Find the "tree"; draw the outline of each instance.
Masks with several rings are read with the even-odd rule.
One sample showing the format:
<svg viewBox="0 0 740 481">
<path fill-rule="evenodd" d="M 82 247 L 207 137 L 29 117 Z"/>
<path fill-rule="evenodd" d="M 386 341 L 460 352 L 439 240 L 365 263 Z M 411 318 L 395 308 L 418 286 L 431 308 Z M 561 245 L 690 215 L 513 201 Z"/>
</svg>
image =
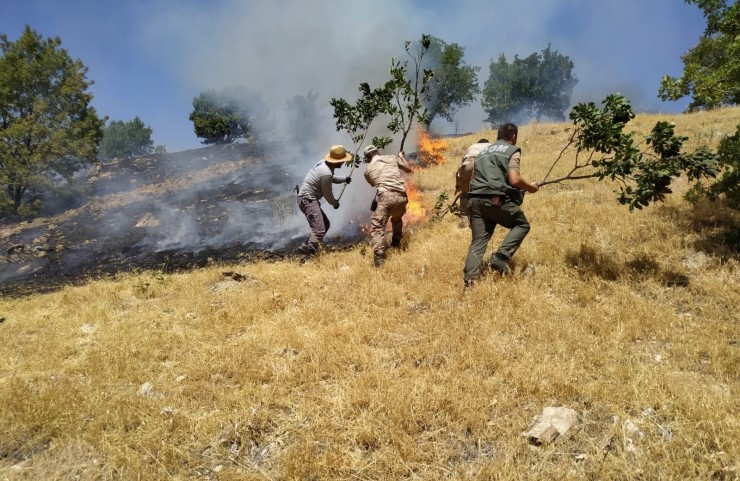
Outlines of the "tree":
<svg viewBox="0 0 740 481">
<path fill-rule="evenodd" d="M 689 95 L 693 99 L 687 108 L 688 112 L 740 103 L 740 3 L 721 0 L 686 0 L 687 3 L 696 3 L 703 11 L 707 22 L 707 26 L 697 45 L 681 57 L 684 64 L 684 74 L 679 78 L 664 76 L 661 82 L 658 94 L 662 100 L 678 100 Z"/>
<path fill-rule="evenodd" d="M 422 106 L 427 99 L 433 72 L 422 67 L 423 58 L 431 43 L 430 35 L 422 35 L 421 41 L 414 43 L 409 41 L 405 42 L 405 49 L 414 64 L 413 70 L 409 73 L 408 62 L 392 58 L 390 68 L 391 78 L 383 86 L 373 89 L 366 83 L 362 83 L 359 88 L 361 95 L 354 106 L 343 99 L 332 98 L 330 102 L 333 108 L 337 131 L 344 130 L 348 132 L 359 149 L 366 136 L 371 124 L 378 116 L 385 115 L 389 117 L 387 128 L 392 133 L 403 133 L 399 150 L 403 150 L 405 139 L 416 122 L 425 126 L 429 124 L 427 109 Z M 373 137 L 372 143 L 381 149 L 392 142 L 391 136 Z"/>
<path fill-rule="evenodd" d="M 455 121 L 455 116 L 459 109 L 470 104 L 480 92 L 477 80 L 477 74 L 481 67 L 468 65 L 463 59 L 464 55 L 464 48 L 455 43 L 448 44 L 439 38 L 432 36 L 425 66 L 434 72 L 429 91 L 429 99 L 424 104 L 428 112 L 428 120 L 430 124 L 438 116 L 452 123 Z"/>
<path fill-rule="evenodd" d="M 688 96 L 693 99 L 687 107 L 688 112 L 704 109 L 711 109 L 727 105 L 735 105 L 740 103 L 740 3 L 721 0 L 686 0 L 687 3 L 693 3 L 703 10 L 707 25 L 704 33 L 696 46 L 681 57 L 684 64 L 684 74 L 679 78 L 664 76 L 658 92 L 659 97 L 664 100 L 676 100 Z M 740 210 L 740 124 L 734 134 L 721 140 L 717 152 L 721 175 L 717 181 L 707 186 L 698 183 L 689 194 L 689 200 L 696 201 L 705 196 L 712 200 L 717 199 L 720 195 L 725 194 L 731 207 Z"/>
<path fill-rule="evenodd" d="M 137 115 L 133 120 L 128 122 L 118 121 L 112 121 L 105 130 L 99 149 L 99 155 L 104 161 L 118 157 L 123 158 L 129 158 L 149 154 L 153 152 L 153 146 L 154 142 L 151 139 L 152 129 L 146 126 Z"/>
<path fill-rule="evenodd" d="M 203 139 L 202 144 L 230 144 L 240 137 L 250 141 L 259 141 L 261 136 L 256 122 L 264 122 L 268 114 L 268 108 L 259 95 L 241 87 L 231 87 L 221 91 L 209 90 L 202 92 L 193 101 L 194 108 L 189 118 L 193 123 L 196 136 Z"/>
<path fill-rule="evenodd" d="M 6 35 L 0 33 L 0 147 L 0 183 L 9 199 L 9 210 L 16 215 L 24 201 L 63 181 L 70 181 L 73 174 L 95 160 L 97 147 L 102 137 L 105 120 L 98 117 L 94 108 L 89 105 L 93 95 L 86 90 L 94 83 L 86 79 L 87 69 L 80 60 L 73 60 L 61 45 L 59 37 L 44 39 L 27 25 L 17 42 L 9 41 Z"/>
<path fill-rule="evenodd" d="M 487 120 L 494 125 L 507 121 L 521 121 L 531 117 L 539 121 L 545 116 L 553 120 L 565 120 L 565 111 L 569 106 L 573 89 L 578 81 L 572 74 L 574 65 L 571 59 L 548 46 L 540 53 L 534 53 L 521 60 L 516 54 L 511 64 L 507 62 L 505 55 L 501 54 L 496 62 L 492 61 L 489 68 L 489 79 L 484 83 L 482 104 L 484 109 L 488 114 Z"/>
<path fill-rule="evenodd" d="M 403 61 L 393 58 L 390 66 L 391 80 L 386 87 L 392 90 L 393 98 L 386 113 L 392 117 L 387 126 L 390 131 L 395 134 L 401 132 L 402 134 L 399 150 L 403 150 L 405 141 L 415 122 L 427 128 L 430 122 L 428 110 L 423 106 L 429 99 L 431 84 L 434 74 L 432 70 L 424 67 L 424 57 L 431 45 L 431 35 L 422 34 L 421 40 L 417 42 L 406 41 L 405 46 L 405 51 L 413 63 L 412 70 L 409 71 L 408 60 Z"/>
</svg>

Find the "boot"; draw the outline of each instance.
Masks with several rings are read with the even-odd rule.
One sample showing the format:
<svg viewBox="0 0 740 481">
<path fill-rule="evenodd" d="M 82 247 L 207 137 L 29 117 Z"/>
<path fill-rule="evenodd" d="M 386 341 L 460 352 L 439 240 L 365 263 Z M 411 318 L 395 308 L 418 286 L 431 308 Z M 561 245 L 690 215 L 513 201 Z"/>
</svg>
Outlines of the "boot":
<svg viewBox="0 0 740 481">
<path fill-rule="evenodd" d="M 491 270 L 499 272 L 502 276 L 511 275 L 512 271 L 507 263 L 507 258 L 503 254 L 497 253 L 490 258 L 489 267 Z"/>
<path fill-rule="evenodd" d="M 374 257 L 374 265 L 377 269 L 378 268 L 382 267 L 385 261 L 385 257 L 382 255 L 377 255 L 377 253 Z"/>
</svg>

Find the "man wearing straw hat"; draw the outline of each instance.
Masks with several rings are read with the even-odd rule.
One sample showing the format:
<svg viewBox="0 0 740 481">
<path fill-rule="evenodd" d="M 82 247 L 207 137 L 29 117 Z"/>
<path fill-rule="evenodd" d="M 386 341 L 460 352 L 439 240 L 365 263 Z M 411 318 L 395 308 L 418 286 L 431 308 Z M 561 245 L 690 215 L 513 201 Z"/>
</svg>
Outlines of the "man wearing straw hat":
<svg viewBox="0 0 740 481">
<path fill-rule="evenodd" d="M 335 198 L 332 191 L 332 184 L 351 183 L 351 177 L 339 177 L 334 175 L 334 171 L 344 163 L 352 159 L 352 154 L 347 152 L 343 145 L 333 145 L 328 154 L 309 171 L 299 188 L 298 195 L 298 206 L 302 213 L 306 216 L 311 232 L 307 240 L 299 249 L 308 259 L 317 254 L 324 237 L 330 226 L 329 219 L 321 208 L 319 201 L 322 197 L 337 210 L 339 203 Z"/>
<path fill-rule="evenodd" d="M 377 190 L 376 200 L 373 201 L 371 224 L 371 241 L 374 253 L 374 267 L 380 267 L 384 264 L 387 245 L 385 233 L 386 225 L 390 219 L 392 227 L 392 238 L 391 247 L 399 247 L 402 237 L 402 218 L 405 213 L 408 201 L 405 183 L 401 175 L 400 170 L 408 173 L 413 170 L 402 152 L 397 155 L 380 155 L 377 147 L 369 144 L 364 150 L 365 161 L 369 164 L 364 175 L 368 183 Z"/>
</svg>

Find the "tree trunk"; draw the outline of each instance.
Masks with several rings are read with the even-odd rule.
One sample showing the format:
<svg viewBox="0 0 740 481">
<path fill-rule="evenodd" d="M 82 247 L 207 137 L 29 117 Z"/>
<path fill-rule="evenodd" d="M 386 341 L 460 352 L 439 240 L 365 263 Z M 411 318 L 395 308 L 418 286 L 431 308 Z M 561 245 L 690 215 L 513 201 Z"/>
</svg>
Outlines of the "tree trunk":
<svg viewBox="0 0 740 481">
<path fill-rule="evenodd" d="M 9 186 L 8 189 L 10 192 L 13 202 L 13 214 L 16 215 L 19 213 L 19 209 L 21 205 L 22 197 L 25 190 L 22 186 L 14 185 L 16 186 Z"/>
</svg>

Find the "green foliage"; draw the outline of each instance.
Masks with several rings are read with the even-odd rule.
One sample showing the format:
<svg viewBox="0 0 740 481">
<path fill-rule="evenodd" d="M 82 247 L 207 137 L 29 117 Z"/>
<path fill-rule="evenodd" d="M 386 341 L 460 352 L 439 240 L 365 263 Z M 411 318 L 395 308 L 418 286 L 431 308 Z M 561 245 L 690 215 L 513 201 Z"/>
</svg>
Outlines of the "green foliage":
<svg viewBox="0 0 740 481">
<path fill-rule="evenodd" d="M 392 117 L 386 128 L 395 134 L 401 132 L 402 136 L 399 150 L 403 150 L 405 141 L 414 124 L 417 123 L 423 126 L 428 126 L 430 122 L 428 111 L 423 104 L 429 100 L 431 82 L 435 74 L 431 69 L 423 68 L 424 57 L 431 45 L 431 36 L 424 34 L 419 42 L 405 42 L 405 51 L 413 63 L 413 70 L 409 71 L 408 60 L 402 62 L 393 57 L 390 69 L 393 94 L 393 99 L 387 112 Z"/>
<path fill-rule="evenodd" d="M 102 137 L 105 120 L 98 117 L 94 108 L 90 106 L 92 94 L 86 91 L 92 83 L 86 79 L 87 69 L 80 60 L 73 60 L 61 45 L 60 38 L 44 39 L 27 25 L 18 42 L 9 41 L 6 35 L 0 33 L 0 139 L 0 184 L 9 201 L 3 204 L 16 215 L 24 202 L 38 198 L 39 194 L 64 181 L 69 182 L 73 174 L 95 160 L 97 147 Z"/>
<path fill-rule="evenodd" d="M 424 57 L 431 44 L 431 37 L 423 34 L 420 42 L 406 42 L 405 50 L 413 62 L 414 70 L 409 72 L 408 61 L 391 60 L 390 74 L 391 78 L 383 86 L 373 89 L 366 83 L 360 84 L 359 89 L 361 95 L 354 105 L 343 99 L 332 98 L 330 102 L 333 108 L 337 131 L 346 130 L 357 147 L 357 152 L 364 141 L 371 124 L 378 116 L 385 115 L 390 117 L 386 127 L 393 134 L 401 132 L 402 136 L 399 150 L 403 150 L 405 140 L 415 123 L 428 125 L 429 119 L 427 111 L 423 104 L 428 100 L 430 85 L 433 75 L 432 70 L 422 68 Z M 392 143 L 391 136 L 373 137 L 372 143 L 381 149 Z M 355 154 L 355 163 L 360 161 Z"/>
<path fill-rule="evenodd" d="M 680 78 L 664 76 L 658 92 L 660 98 L 664 100 L 677 100 L 684 97 L 690 96 L 692 100 L 687 108 L 688 112 L 704 109 L 709 109 L 740 103 L 740 2 L 720 0 L 685 0 L 696 5 L 703 11 L 707 23 L 705 31 L 697 45 L 682 56 L 684 71 Z M 724 193 L 731 207 L 740 209 L 740 129 L 739 125 L 736 133 L 723 139 L 720 143 L 717 153 L 718 165 L 721 175 L 717 181 L 709 185 L 705 185 L 700 182 L 693 186 L 687 196 L 693 203 L 704 197 L 715 200 Z"/>
<path fill-rule="evenodd" d="M 259 95 L 241 87 L 232 87 L 220 91 L 210 90 L 202 92 L 193 101 L 193 110 L 189 118 L 193 123 L 196 136 L 203 139 L 202 144 L 229 144 L 240 138 L 244 138 L 248 141 L 259 141 L 260 133 L 257 122 L 265 125 L 269 116 L 269 109 Z"/>
<path fill-rule="evenodd" d="M 448 213 L 456 214 L 460 212 L 460 208 L 457 202 L 459 195 L 454 198 L 452 202 L 448 203 L 449 195 L 446 191 L 441 192 L 436 201 L 433 210 L 433 220 L 440 220 Z"/>
<path fill-rule="evenodd" d="M 718 166 L 718 156 L 704 147 L 690 153 L 682 152 L 683 143 L 689 138 L 676 135 L 673 123 L 658 121 L 645 140 L 644 149 L 634 141 L 634 132 L 624 132 L 626 124 L 635 116 L 629 103 L 622 95 L 611 94 L 601 103 L 605 106 L 601 110 L 592 102 L 579 104 L 572 109 L 570 116 L 575 128 L 569 142 L 552 165 L 545 178 L 570 150 L 574 150 L 575 158 L 574 165 L 566 176 L 552 180 L 539 182 L 540 186 L 567 180 L 594 178 L 601 180 L 608 178 L 622 184 L 618 193 L 619 202 L 628 206 L 630 210 L 642 208 L 654 202 L 663 201 L 666 195 L 671 193 L 670 183 L 675 178 L 685 174 L 689 181 L 697 183 L 706 178 L 715 177 Z"/>
<path fill-rule="evenodd" d="M 691 111 L 740 103 L 740 3 L 721 0 L 685 0 L 689 3 L 696 3 L 703 11 L 707 22 L 707 26 L 703 35 L 696 46 L 683 55 L 684 71 L 680 78 L 664 75 L 658 93 L 659 97 L 664 100 L 677 100 L 687 96 L 693 98 L 686 110 Z"/>
<path fill-rule="evenodd" d="M 510 65 L 502 53 L 496 62 L 491 62 L 489 69 L 489 79 L 484 83 L 482 105 L 488 116 L 487 120 L 494 126 L 510 120 L 517 122 L 531 117 L 539 121 L 544 116 L 557 120 L 565 120 L 564 112 L 569 107 L 572 91 L 578 81 L 572 74 L 574 65 L 570 58 L 553 49 L 549 45 L 540 53 L 533 53 L 522 60 L 516 55 Z"/>
<path fill-rule="evenodd" d="M 686 196 L 692 202 L 697 202 L 705 197 L 713 201 L 717 200 L 720 196 L 724 194 L 727 200 L 729 206 L 735 209 L 740 209 L 740 125 L 738 125 L 734 134 L 726 137 L 720 141 L 717 153 L 718 159 L 718 169 L 721 173 L 720 177 L 714 183 L 707 185 L 701 183 L 695 184 Z"/>
<path fill-rule="evenodd" d="M 380 115 L 388 111 L 393 94 L 393 85 L 390 81 L 380 88 L 372 89 L 366 82 L 359 85 L 360 96 L 354 105 L 343 99 L 332 98 L 330 104 L 334 109 L 334 115 L 337 131 L 344 130 L 349 134 L 353 142 L 357 146 L 354 157 L 354 164 L 358 165 L 361 160 L 358 154 L 359 150 L 364 142 L 372 122 Z M 370 143 L 382 149 L 391 143 L 390 137 L 374 137 Z"/>
<path fill-rule="evenodd" d="M 151 139 L 152 129 L 146 126 L 137 115 L 133 120 L 128 122 L 118 121 L 112 121 L 104 131 L 104 135 L 99 147 L 99 155 L 102 160 L 107 160 L 115 158 L 128 158 L 150 154 L 153 150 L 153 142 Z"/>
<path fill-rule="evenodd" d="M 433 77 L 429 90 L 428 100 L 423 103 L 428 112 L 428 122 L 430 123 L 438 116 L 443 118 L 452 123 L 459 108 L 470 104 L 480 92 L 477 80 L 477 74 L 481 67 L 468 65 L 463 59 L 465 49 L 456 43 L 449 44 L 438 38 L 432 36 L 426 58 L 425 67 L 433 71 Z"/>
</svg>

